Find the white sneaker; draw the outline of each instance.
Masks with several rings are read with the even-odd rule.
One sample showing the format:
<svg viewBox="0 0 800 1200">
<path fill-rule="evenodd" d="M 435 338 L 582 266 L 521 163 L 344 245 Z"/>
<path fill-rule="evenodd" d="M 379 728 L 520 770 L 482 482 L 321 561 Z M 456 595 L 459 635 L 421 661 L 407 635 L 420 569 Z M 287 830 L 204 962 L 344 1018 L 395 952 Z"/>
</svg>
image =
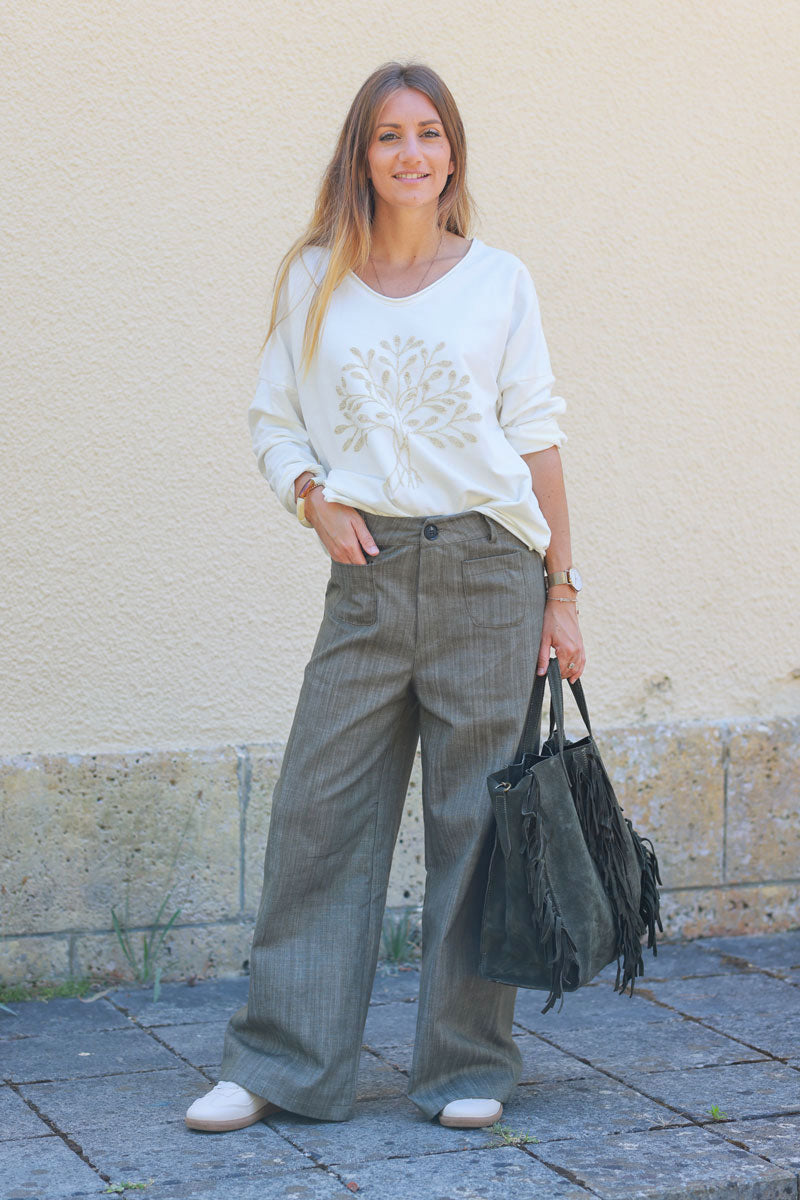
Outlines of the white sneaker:
<svg viewBox="0 0 800 1200">
<path fill-rule="evenodd" d="M 473 1098 L 451 1101 L 439 1112 L 439 1123 L 445 1126 L 460 1128 L 472 1128 L 485 1126 L 493 1124 L 500 1119 L 503 1113 L 503 1105 L 495 1099 Z"/>
<path fill-rule="evenodd" d="M 186 1111 L 185 1122 L 188 1127 L 205 1131 L 226 1131 L 249 1126 L 270 1113 L 280 1111 L 280 1107 L 232 1081 L 219 1081 L 208 1093 L 194 1101 Z"/>
</svg>

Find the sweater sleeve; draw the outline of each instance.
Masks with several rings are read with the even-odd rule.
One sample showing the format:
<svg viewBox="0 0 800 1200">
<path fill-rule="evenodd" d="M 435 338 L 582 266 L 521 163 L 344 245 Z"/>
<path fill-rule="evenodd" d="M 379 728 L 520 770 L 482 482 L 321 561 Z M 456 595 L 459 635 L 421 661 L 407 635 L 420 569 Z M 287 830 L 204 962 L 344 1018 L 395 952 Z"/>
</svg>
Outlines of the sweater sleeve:
<svg viewBox="0 0 800 1200">
<path fill-rule="evenodd" d="M 538 298 L 532 278 L 524 264 L 520 263 L 516 281 L 508 339 L 498 376 L 498 419 L 510 444 L 521 455 L 565 444 L 567 437 L 558 424 L 557 417 L 567 409 L 564 399 L 551 393 L 554 378 L 541 322 Z"/>
<path fill-rule="evenodd" d="M 247 413 L 253 449 L 257 459 L 258 467 L 287 511 L 295 514 L 294 480 L 305 470 L 324 481 L 326 472 L 316 455 L 303 420 L 298 394 L 289 328 L 292 315 L 286 315 L 285 290 L 277 313 L 278 321 L 267 342 L 260 366 L 256 391 Z"/>
</svg>

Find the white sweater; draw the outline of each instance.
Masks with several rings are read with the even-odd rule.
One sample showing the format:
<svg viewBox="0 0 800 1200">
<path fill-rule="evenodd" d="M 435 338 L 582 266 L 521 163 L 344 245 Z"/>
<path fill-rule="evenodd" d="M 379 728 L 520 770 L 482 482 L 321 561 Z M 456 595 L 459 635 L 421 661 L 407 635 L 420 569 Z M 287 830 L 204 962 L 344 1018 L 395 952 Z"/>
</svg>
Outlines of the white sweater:
<svg viewBox="0 0 800 1200">
<path fill-rule="evenodd" d="M 494 518 L 543 555 L 551 536 L 532 489 L 530 472 L 521 455 L 567 441 L 556 420 L 566 407 L 563 399 L 550 393 L 554 380 L 540 318 L 538 299 L 529 270 L 517 256 L 474 239 L 465 255 L 445 275 L 408 297 L 392 298 L 378 293 L 350 272 L 334 291 L 323 327 L 319 349 L 305 378 L 299 371 L 304 326 L 315 280 L 320 281 L 329 257 L 327 247 L 308 247 L 292 265 L 288 279 L 289 314 L 284 290 L 278 312 L 280 319 L 265 348 L 257 388 L 248 416 L 258 466 L 287 510 L 295 513 L 294 480 L 305 470 L 326 481 L 322 497 L 376 513 L 406 516 L 438 516 L 476 510 Z"/>
</svg>

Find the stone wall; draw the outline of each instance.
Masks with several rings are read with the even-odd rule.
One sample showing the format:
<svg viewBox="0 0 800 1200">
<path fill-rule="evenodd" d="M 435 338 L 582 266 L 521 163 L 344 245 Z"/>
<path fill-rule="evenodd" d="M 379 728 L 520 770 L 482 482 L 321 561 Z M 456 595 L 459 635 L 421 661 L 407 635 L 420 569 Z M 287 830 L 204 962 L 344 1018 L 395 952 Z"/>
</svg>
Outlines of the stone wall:
<svg viewBox="0 0 800 1200">
<path fill-rule="evenodd" d="M 169 891 L 162 921 L 181 909 L 162 954 L 165 980 L 239 970 L 247 958 L 260 893 L 272 791 L 281 764 L 281 744 L 197 750 L 87 755 L 20 755 L 0 763 L 0 981 L 11 982 L 128 970 L 110 919 L 112 908 L 127 919 L 137 949 Z M 623 809 L 639 832 L 652 838 L 661 864 L 664 938 L 783 930 L 800 924 L 800 718 L 706 724 L 650 725 L 598 732 L 598 741 Z M 425 886 L 420 765 L 418 753 L 397 845 L 387 904 L 392 910 L 421 903 Z"/>
</svg>

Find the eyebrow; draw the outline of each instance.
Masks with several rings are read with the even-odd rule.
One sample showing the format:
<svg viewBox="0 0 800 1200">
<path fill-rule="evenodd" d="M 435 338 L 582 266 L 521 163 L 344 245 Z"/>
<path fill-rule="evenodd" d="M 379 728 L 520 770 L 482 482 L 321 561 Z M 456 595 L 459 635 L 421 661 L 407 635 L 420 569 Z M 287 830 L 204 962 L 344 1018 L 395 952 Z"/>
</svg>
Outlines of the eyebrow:
<svg viewBox="0 0 800 1200">
<path fill-rule="evenodd" d="M 442 121 L 435 119 L 430 119 L 428 120 L 423 120 L 418 122 L 418 125 L 421 126 L 437 124 L 441 125 Z M 402 127 L 395 123 L 379 123 L 378 128 L 386 127 L 398 129 Z"/>
</svg>

